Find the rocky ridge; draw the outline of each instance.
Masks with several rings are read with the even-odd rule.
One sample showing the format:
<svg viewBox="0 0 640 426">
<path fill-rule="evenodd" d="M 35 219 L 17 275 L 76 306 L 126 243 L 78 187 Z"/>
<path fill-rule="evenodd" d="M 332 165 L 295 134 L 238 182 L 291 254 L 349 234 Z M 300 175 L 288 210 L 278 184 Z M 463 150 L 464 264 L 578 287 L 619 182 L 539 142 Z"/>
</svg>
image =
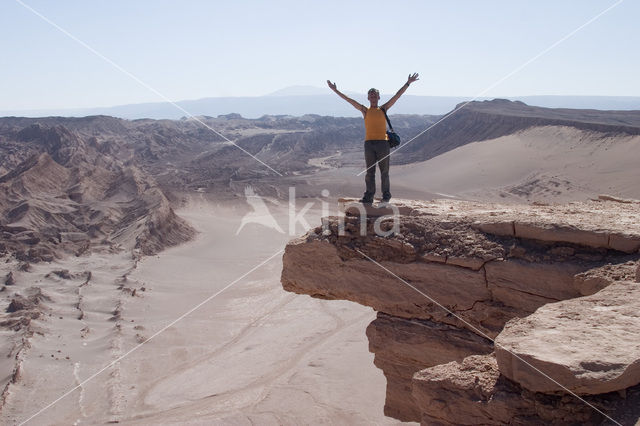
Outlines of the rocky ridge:
<svg viewBox="0 0 640 426">
<path fill-rule="evenodd" d="M 168 199 L 152 177 L 134 165 L 122 160 L 122 152 L 107 153 L 95 139 L 88 139 L 62 126 L 46 127 L 34 124 L 21 130 L 14 135 L 15 141 L 3 144 L 3 151 L 8 152 L 1 164 L 8 172 L 0 177 L 0 252 L 8 253 L 23 261 L 48 261 L 65 254 L 79 255 L 96 250 L 108 251 L 123 248 L 149 254 L 157 253 L 165 247 L 186 241 L 194 235 L 193 229 L 175 215 Z"/>
<path fill-rule="evenodd" d="M 359 167 L 361 160 L 361 147 L 364 128 L 362 118 L 350 118 L 307 115 L 299 117 L 285 116 L 264 116 L 258 119 L 245 119 L 235 113 L 217 117 L 201 117 L 179 120 L 153 120 L 149 119 L 127 120 L 104 116 L 95 116 L 79 118 L 54 117 L 34 118 L 8 117 L 0 118 L 0 151 L 5 159 L 0 162 L 0 174 L 9 172 L 34 153 L 49 152 L 62 141 L 66 150 L 53 160 L 68 159 L 77 143 L 90 145 L 106 157 L 116 157 L 128 165 L 132 164 L 150 175 L 164 188 L 175 190 L 206 188 L 210 190 L 223 185 L 228 186 L 230 181 L 273 178 L 278 176 L 246 153 L 251 154 L 285 176 L 315 171 L 314 167 L 308 163 L 310 159 L 342 153 L 335 161 L 341 165 L 350 164 L 356 159 Z M 436 116 L 394 115 L 394 127 L 405 138 L 419 132 L 435 121 Z"/>
<path fill-rule="evenodd" d="M 285 290 L 327 299 L 346 299 L 375 308 L 379 316 L 366 329 L 376 366 L 382 369 L 387 379 L 386 414 L 402 420 L 421 421 L 425 424 L 540 424 L 599 424 L 609 418 L 627 425 L 638 420 L 637 402 L 640 397 L 640 351 L 634 331 L 640 321 L 638 272 L 640 233 L 636 218 L 640 203 L 603 197 L 599 200 L 561 205 L 506 205 L 440 200 L 430 202 L 396 201 L 398 216 L 386 216 L 392 209 L 368 209 L 366 221 L 361 206 L 343 199 L 346 216 L 325 218 L 322 225 L 288 244 L 284 257 L 282 284 Z"/>
</svg>

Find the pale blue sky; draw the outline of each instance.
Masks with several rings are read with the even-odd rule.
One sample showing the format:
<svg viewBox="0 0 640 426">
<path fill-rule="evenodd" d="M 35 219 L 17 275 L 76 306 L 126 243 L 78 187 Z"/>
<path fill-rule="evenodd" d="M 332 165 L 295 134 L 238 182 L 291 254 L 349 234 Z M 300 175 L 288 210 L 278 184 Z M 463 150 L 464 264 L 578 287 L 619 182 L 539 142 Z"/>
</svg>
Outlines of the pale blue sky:
<svg viewBox="0 0 640 426">
<path fill-rule="evenodd" d="M 23 0 L 27 4 L 172 100 L 194 99 L 217 96 L 260 96 L 294 84 L 324 87 L 328 77 L 344 91 L 364 92 L 373 86 L 388 94 L 398 89 L 410 72 L 420 72 L 421 80 L 411 87 L 410 94 L 473 97 L 613 4 L 618 0 L 537 0 L 347 1 L 304 1 L 300 0 L 250 1 L 120 1 Z M 157 96 L 13 0 L 0 0 L 0 110 L 86 107 L 163 101 Z M 486 94 L 491 97 L 529 95 L 599 95 L 640 96 L 640 30 L 640 0 L 626 0 Z"/>
</svg>

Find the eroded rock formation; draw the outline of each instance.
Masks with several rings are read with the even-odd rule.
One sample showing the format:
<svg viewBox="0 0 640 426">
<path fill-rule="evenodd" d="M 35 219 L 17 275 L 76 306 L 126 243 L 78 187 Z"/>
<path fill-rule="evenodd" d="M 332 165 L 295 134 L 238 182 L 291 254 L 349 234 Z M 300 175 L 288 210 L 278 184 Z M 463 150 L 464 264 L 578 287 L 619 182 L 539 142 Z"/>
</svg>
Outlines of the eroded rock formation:
<svg viewBox="0 0 640 426">
<path fill-rule="evenodd" d="M 79 255 L 92 250 L 111 250 L 118 247 L 137 250 L 143 254 L 157 253 L 166 247 L 186 241 L 194 235 L 194 230 L 175 214 L 167 197 L 152 177 L 139 168 L 116 157 L 123 153 L 105 154 L 94 139 L 83 137 L 62 126 L 46 127 L 34 124 L 12 135 L 0 151 L 11 154 L 2 158 L 2 168 L 11 170 L 0 177 L 0 251 L 15 255 L 18 259 L 31 262 L 48 261 L 70 254 Z M 9 131 L 0 128 L 0 134 Z"/>
<path fill-rule="evenodd" d="M 396 202 L 395 215 L 392 209 L 366 209 L 343 200 L 346 217 L 323 218 L 323 225 L 290 242 L 284 256 L 282 284 L 286 290 L 327 299 L 347 299 L 375 308 L 379 316 L 366 329 L 376 366 L 382 369 L 387 379 L 386 414 L 399 419 L 443 424 L 566 423 L 596 424 L 608 420 L 634 424 L 640 414 L 636 397 L 640 392 L 640 348 L 637 337 L 640 288 L 637 277 L 640 243 L 639 202 L 621 202 L 604 197 L 599 200 L 555 206 L 539 205 L 513 206 L 454 201 Z"/>
</svg>

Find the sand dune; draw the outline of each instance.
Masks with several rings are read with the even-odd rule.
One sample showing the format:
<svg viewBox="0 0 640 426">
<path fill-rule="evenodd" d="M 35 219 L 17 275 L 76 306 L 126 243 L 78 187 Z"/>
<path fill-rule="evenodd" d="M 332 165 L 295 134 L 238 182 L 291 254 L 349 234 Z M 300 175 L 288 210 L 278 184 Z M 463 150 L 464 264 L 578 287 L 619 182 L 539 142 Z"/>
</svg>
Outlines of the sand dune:
<svg viewBox="0 0 640 426">
<path fill-rule="evenodd" d="M 515 134 L 481 142 L 471 143 L 424 162 L 392 167 L 392 182 L 396 193 L 405 188 L 421 188 L 426 191 L 470 199 L 527 202 L 559 202 L 573 200 L 583 200 L 604 193 L 626 198 L 640 198 L 640 167 L 640 137 L 623 135 L 612 136 L 568 127 L 547 126 L 528 129 Z"/>
</svg>

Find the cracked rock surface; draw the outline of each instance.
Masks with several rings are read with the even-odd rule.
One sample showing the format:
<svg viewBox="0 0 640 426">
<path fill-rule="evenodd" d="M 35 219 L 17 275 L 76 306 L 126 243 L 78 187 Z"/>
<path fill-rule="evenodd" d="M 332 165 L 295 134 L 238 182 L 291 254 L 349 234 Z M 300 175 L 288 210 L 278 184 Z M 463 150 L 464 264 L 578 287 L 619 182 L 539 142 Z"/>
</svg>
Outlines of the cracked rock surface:
<svg viewBox="0 0 640 426">
<path fill-rule="evenodd" d="M 348 199 L 340 200 L 345 216 L 324 218 L 322 225 L 288 243 L 283 260 L 282 285 L 286 290 L 321 298 L 350 300 L 373 308 L 380 313 L 367 331 L 377 367 L 383 368 L 388 383 L 385 413 L 400 419 L 420 421 L 424 408 L 411 379 L 416 372 L 452 361 L 461 362 L 467 356 L 487 354 L 495 349 L 501 380 L 514 384 L 508 389 L 525 389 L 528 393 L 562 394 L 566 389 L 538 384 L 544 380 L 538 372 L 528 373 L 512 358 L 515 351 L 557 374 L 579 393 L 592 395 L 628 389 L 640 383 L 637 367 L 640 357 L 630 339 L 637 327 L 634 309 L 640 242 L 640 224 L 637 220 L 640 203 L 602 197 L 598 200 L 560 205 L 505 205 L 446 200 L 427 202 L 394 200 L 394 205 L 383 209 L 359 205 Z M 624 349 L 608 352 L 603 369 L 596 360 L 611 345 L 618 343 Z M 497 337 L 504 351 L 492 346 Z M 571 346 L 578 329 L 580 342 Z M 582 413 L 582 418 L 591 422 L 591 414 Z M 514 420 L 516 412 L 503 415 Z M 537 420 L 555 421 L 545 415 Z M 580 316 L 566 314 L 585 310 Z M 547 349 L 553 345 L 557 353 Z"/>
</svg>

